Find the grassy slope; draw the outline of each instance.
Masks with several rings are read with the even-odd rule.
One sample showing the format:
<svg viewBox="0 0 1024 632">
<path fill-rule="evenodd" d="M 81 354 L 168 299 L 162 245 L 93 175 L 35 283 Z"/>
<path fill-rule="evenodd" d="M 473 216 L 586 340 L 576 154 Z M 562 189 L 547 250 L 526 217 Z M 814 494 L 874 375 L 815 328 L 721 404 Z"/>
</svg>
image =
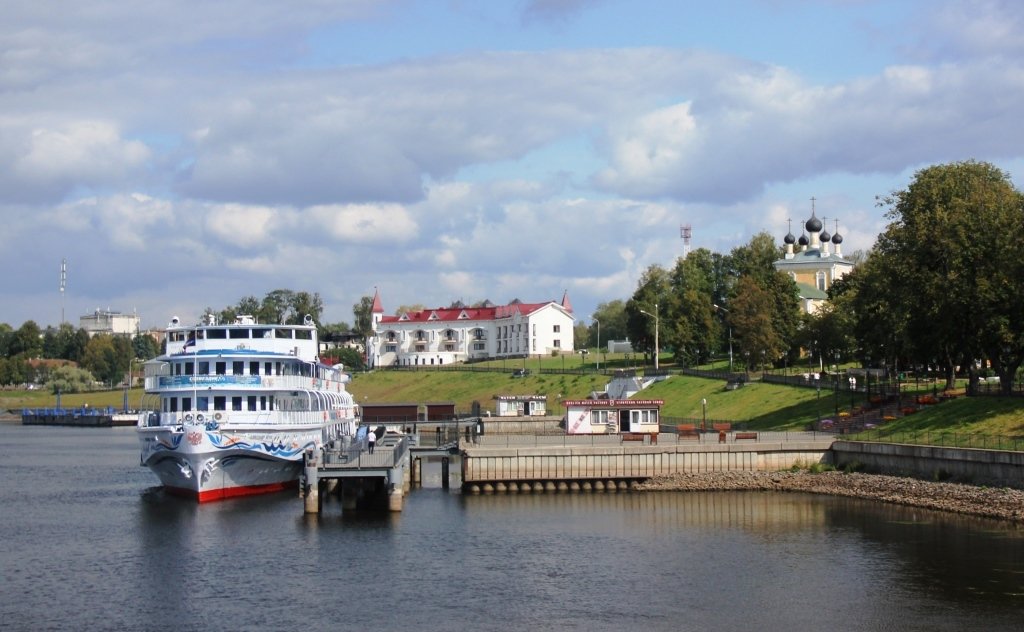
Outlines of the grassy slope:
<svg viewBox="0 0 1024 632">
<path fill-rule="evenodd" d="M 547 395 L 550 414 L 562 414 L 560 399 L 587 397 L 593 390 L 603 390 L 609 378 L 595 375 L 540 375 L 535 373 L 525 378 L 513 378 L 510 373 L 432 372 L 381 372 L 355 375 L 350 390 L 358 402 L 406 402 L 455 401 L 459 411 L 469 411 L 473 401 L 479 401 L 484 408 L 494 410 L 494 395 Z M 831 391 L 822 390 L 820 400 L 813 389 L 754 383 L 733 391 L 726 391 L 722 381 L 682 376 L 674 376 L 643 391 L 642 398 L 665 399 L 664 416 L 702 418 L 702 399 L 707 399 L 707 419 L 740 422 L 757 429 L 801 429 L 820 415 L 824 418 L 834 417 L 836 401 Z M 1024 398 L 977 397 L 955 399 L 892 422 L 886 427 L 896 430 L 935 430 L 1008 436 L 1024 436 Z M 55 406 L 55 395 L 44 391 L 0 391 L 0 409 Z M 63 406 L 72 407 L 88 403 L 94 407 L 110 406 L 121 408 L 124 390 L 62 396 Z M 129 396 L 130 406 L 135 407 L 140 403 L 141 391 L 133 388 Z M 838 402 L 840 410 L 848 409 L 850 402 L 841 395 Z"/>
</svg>

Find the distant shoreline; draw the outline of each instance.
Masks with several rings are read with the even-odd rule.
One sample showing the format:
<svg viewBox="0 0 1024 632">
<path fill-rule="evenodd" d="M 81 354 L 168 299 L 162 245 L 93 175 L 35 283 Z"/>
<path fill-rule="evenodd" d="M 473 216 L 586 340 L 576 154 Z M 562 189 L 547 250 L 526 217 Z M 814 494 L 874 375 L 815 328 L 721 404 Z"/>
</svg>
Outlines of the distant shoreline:
<svg viewBox="0 0 1024 632">
<path fill-rule="evenodd" d="M 1024 523 L 1024 489 L 984 487 L 959 483 L 937 482 L 894 476 L 857 473 L 792 471 L 728 471 L 682 474 L 654 477 L 639 485 L 638 489 L 646 491 L 786 491 L 812 493 L 877 500 L 910 506 Z"/>
</svg>

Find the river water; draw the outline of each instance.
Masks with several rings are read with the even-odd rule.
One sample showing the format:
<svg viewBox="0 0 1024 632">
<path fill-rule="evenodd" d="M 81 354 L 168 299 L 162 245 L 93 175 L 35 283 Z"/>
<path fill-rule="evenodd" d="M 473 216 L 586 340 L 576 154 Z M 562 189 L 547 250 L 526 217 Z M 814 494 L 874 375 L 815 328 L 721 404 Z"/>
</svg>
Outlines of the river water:
<svg viewBox="0 0 1024 632">
<path fill-rule="evenodd" d="M 637 493 L 467 496 L 435 488 L 412 491 L 401 514 L 342 512 L 337 501 L 328 501 L 321 516 L 304 516 L 301 502 L 293 492 L 202 505 L 164 495 L 147 469 L 139 467 L 134 430 L 53 428 L 0 424 L 0 628 L 15 630 L 740 630 L 1019 630 L 1024 612 L 1024 529 L 1003 523 L 857 500 L 785 493 Z"/>
</svg>

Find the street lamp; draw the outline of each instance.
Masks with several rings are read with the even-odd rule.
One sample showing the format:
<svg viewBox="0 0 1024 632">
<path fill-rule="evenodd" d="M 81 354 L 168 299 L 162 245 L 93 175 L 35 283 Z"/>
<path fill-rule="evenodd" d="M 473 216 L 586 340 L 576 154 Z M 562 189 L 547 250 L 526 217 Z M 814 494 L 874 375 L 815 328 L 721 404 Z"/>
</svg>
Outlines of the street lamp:
<svg viewBox="0 0 1024 632">
<path fill-rule="evenodd" d="M 599 371 L 599 359 L 601 351 L 600 332 L 600 321 L 596 317 L 592 316 L 592 320 L 594 320 L 597 324 L 597 347 L 598 357 L 595 359 L 596 367 Z"/>
<path fill-rule="evenodd" d="M 733 371 L 733 354 L 732 341 L 731 324 L 728 324 L 729 354 L 729 370 L 731 374 Z M 717 310 L 729 313 L 729 310 L 714 303 L 713 306 Z"/>
<path fill-rule="evenodd" d="M 653 315 L 641 309 L 640 312 L 655 319 L 655 339 L 654 362 L 654 367 L 655 371 L 659 371 L 659 321 L 658 304 L 654 303 L 655 312 Z"/>
<path fill-rule="evenodd" d="M 129 410 L 129 391 L 131 384 L 131 370 L 133 359 L 130 355 L 129 359 L 128 372 L 126 381 L 125 385 L 123 403 L 123 412 L 127 413 Z"/>
</svg>

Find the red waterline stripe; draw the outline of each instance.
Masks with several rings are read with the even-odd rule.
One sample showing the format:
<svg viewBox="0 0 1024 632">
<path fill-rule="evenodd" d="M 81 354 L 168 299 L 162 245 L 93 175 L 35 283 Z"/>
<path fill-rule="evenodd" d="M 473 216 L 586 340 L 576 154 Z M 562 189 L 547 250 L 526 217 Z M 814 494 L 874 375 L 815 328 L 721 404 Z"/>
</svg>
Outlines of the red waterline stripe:
<svg viewBox="0 0 1024 632">
<path fill-rule="evenodd" d="M 261 485 L 245 486 L 208 490 L 199 492 L 183 488 L 165 486 L 165 490 L 170 494 L 194 499 L 200 503 L 213 502 L 233 498 L 278 492 L 297 487 L 298 480 Z"/>
</svg>

